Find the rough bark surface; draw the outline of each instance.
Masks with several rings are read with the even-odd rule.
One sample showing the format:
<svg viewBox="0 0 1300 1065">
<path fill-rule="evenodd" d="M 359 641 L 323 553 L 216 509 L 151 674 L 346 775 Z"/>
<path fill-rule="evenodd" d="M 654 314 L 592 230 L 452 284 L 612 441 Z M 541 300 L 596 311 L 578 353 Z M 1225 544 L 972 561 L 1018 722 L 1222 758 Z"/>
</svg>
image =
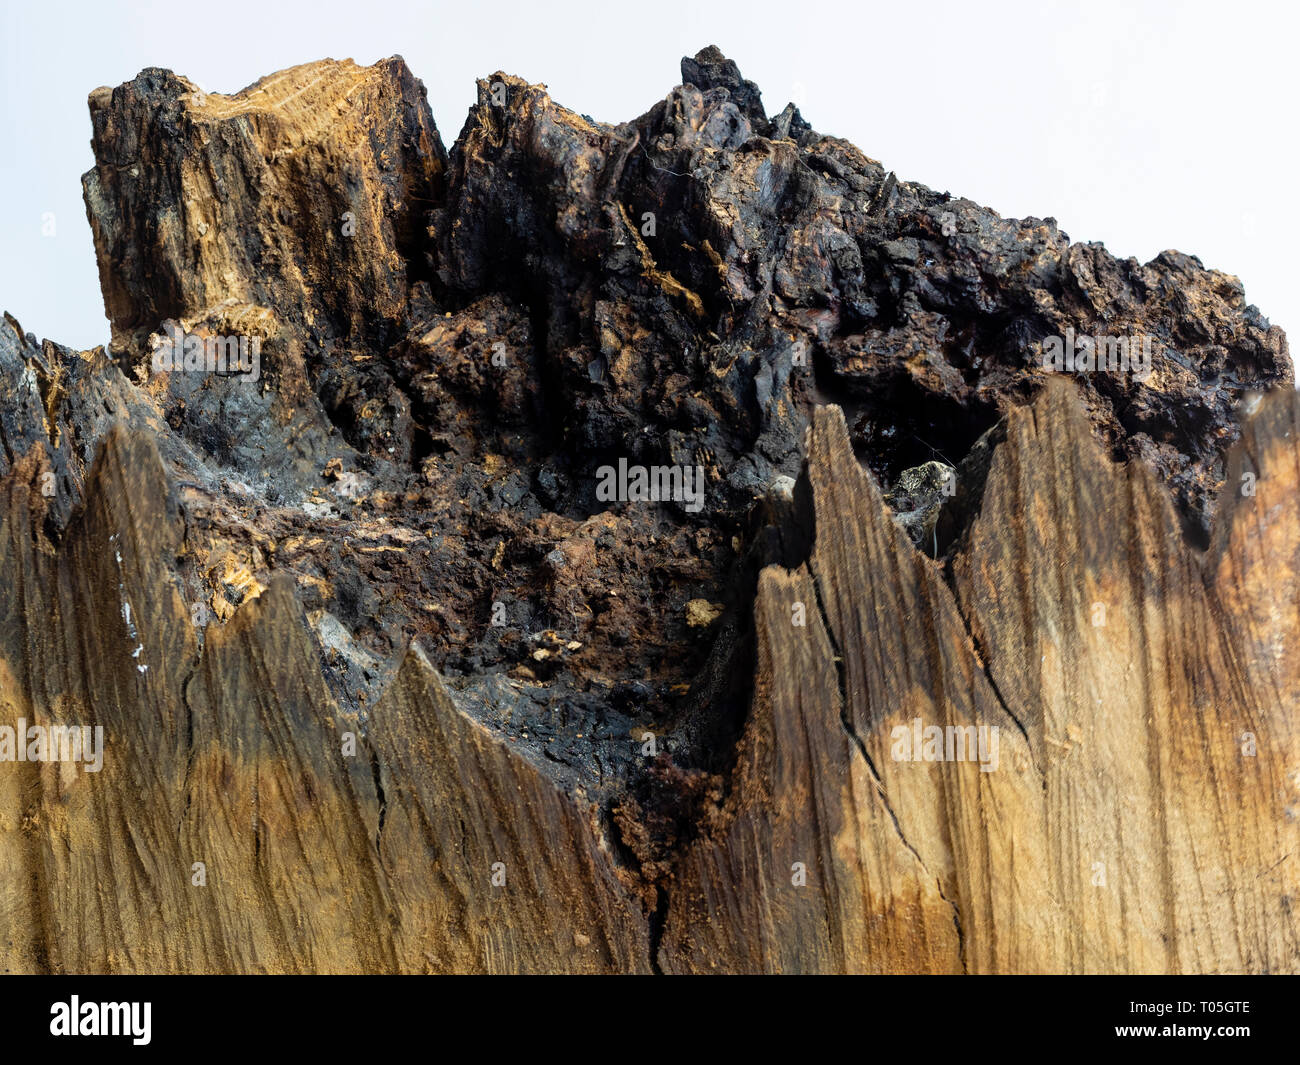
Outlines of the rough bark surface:
<svg viewBox="0 0 1300 1065">
<path fill-rule="evenodd" d="M 83 180 L 113 339 L 109 349 L 76 353 L 0 320 L 0 724 L 103 726 L 103 768 L 0 757 L 0 970 L 14 972 L 1275 972 L 1300 970 L 1296 856 L 1300 851 L 1300 428 L 1286 338 L 1245 301 L 1239 282 L 1175 251 L 1142 265 L 1069 240 L 1050 219 L 1016 220 L 903 180 L 787 107 L 772 118 L 734 64 L 712 47 L 682 62 L 683 83 L 637 120 L 609 126 L 557 106 L 543 88 L 500 73 L 487 79 L 449 152 L 404 61 L 309 63 L 224 97 L 162 69 L 90 95 L 96 166 Z M 1153 337 L 1151 374 L 1049 372 L 1039 345 L 1064 334 Z M 160 367 L 154 355 L 175 335 L 257 340 L 257 377 Z M 650 502 L 602 495 L 602 466 L 699 468 L 701 495 Z M 898 751 L 915 726 L 996 738 L 996 759 L 907 760 Z"/>
</svg>

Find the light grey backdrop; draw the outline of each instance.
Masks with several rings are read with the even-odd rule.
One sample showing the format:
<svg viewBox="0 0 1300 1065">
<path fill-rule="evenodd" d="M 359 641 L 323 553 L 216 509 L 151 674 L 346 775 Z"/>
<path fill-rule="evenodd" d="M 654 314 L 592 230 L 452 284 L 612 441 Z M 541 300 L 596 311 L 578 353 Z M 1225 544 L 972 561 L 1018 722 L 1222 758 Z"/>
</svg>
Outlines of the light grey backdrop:
<svg viewBox="0 0 1300 1065">
<path fill-rule="evenodd" d="M 846 137 L 900 176 L 976 200 L 1008 216 L 1054 216 L 1074 240 L 1102 240 L 1113 253 L 1145 260 L 1174 247 L 1243 279 L 1249 299 L 1277 324 L 1300 329 L 1297 256 L 1300 232 L 1293 196 L 1297 150 L 1297 9 L 1288 3 L 1108 1 L 1087 3 L 947 2 L 615 2 L 468 0 L 458 3 L 308 0 L 219 3 L 20 3 L 4 0 L 0 42 L 4 98 L 0 121 L 0 302 L 28 330 L 80 348 L 106 342 L 108 332 L 78 178 L 91 164 L 86 96 L 95 86 L 120 84 L 146 66 L 171 67 L 208 91 L 232 92 L 277 69 L 328 56 L 366 62 L 401 53 L 424 83 L 444 142 L 454 141 L 474 96 L 474 79 L 501 69 L 548 85 L 556 102 L 611 123 L 640 115 L 679 81 L 678 58 L 714 42 L 760 85 L 769 114 L 794 98 L 816 130 Z"/>
</svg>

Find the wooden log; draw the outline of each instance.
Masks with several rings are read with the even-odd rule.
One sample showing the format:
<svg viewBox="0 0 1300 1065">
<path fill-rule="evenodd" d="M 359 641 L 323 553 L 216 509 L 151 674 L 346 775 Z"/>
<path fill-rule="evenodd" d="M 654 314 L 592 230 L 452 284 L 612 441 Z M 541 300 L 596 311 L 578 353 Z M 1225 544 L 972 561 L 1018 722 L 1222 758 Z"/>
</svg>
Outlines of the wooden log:
<svg viewBox="0 0 1300 1065">
<path fill-rule="evenodd" d="M 0 971 L 31 973 L 1274 973 L 1300 970 L 1296 905 L 1300 838 L 1300 422 L 1286 342 L 1229 278 L 1173 251 L 1142 265 L 1069 240 L 1050 220 L 1014 220 L 899 179 L 849 144 L 814 132 L 793 107 L 766 119 L 756 87 L 712 47 L 683 62 L 683 84 L 639 119 L 611 127 L 557 106 L 543 88 L 503 74 L 487 80 L 450 155 L 404 62 L 307 64 L 223 97 L 158 68 L 90 97 L 97 159 L 85 188 L 114 336 L 111 351 L 71 352 L 0 319 L 0 795 Z M 1052 367 L 1041 351 L 1085 334 L 1165 345 L 1144 369 Z M 255 373 L 155 358 L 190 342 L 257 345 Z"/>
</svg>

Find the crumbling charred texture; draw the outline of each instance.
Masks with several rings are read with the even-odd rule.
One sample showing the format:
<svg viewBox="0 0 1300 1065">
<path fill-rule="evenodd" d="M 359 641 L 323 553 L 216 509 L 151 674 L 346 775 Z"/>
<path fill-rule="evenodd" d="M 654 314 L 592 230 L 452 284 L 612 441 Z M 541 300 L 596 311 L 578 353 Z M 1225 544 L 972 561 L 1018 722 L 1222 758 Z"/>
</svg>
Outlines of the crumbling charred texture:
<svg viewBox="0 0 1300 1065">
<path fill-rule="evenodd" d="M 682 62 L 682 83 L 640 118 L 610 126 L 559 107 L 542 88 L 501 73 L 485 79 L 453 148 L 445 152 L 422 88 L 399 57 L 365 68 L 330 60 L 290 69 L 225 97 L 158 68 L 91 96 L 96 166 L 83 180 L 113 339 L 108 351 L 74 352 L 0 321 L 0 578 L 11 591 L 0 618 L 0 722 L 103 726 L 103 769 L 46 761 L 0 762 L 0 956 L 7 971 L 120 972 L 1271 972 L 1298 969 L 1295 872 L 1300 524 L 1295 393 L 1285 337 L 1246 302 L 1238 281 L 1173 251 L 1144 265 L 1070 242 L 1050 218 L 1017 220 L 899 179 L 846 142 L 816 133 L 792 105 L 771 117 L 733 62 L 712 47 Z M 1151 342 L 1150 372 L 1051 372 L 1043 345 L 1076 335 Z M 176 338 L 244 339 L 256 372 L 216 373 L 159 360 Z M 634 466 L 678 477 L 669 499 L 610 498 L 610 475 Z M 967 759 L 903 758 L 899 744 L 927 728 L 976 740 Z"/>
</svg>

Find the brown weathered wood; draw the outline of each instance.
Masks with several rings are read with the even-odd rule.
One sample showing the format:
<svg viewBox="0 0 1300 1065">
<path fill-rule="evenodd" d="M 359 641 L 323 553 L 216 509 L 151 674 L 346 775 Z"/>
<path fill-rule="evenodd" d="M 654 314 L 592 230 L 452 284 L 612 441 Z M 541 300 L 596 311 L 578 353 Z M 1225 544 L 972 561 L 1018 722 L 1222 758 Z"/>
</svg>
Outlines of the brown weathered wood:
<svg viewBox="0 0 1300 1065">
<path fill-rule="evenodd" d="M 635 122 L 611 127 L 557 106 L 542 88 L 502 74 L 485 81 L 450 157 L 404 62 L 307 64 L 225 97 L 158 69 L 91 97 L 97 167 L 84 180 L 114 337 L 110 352 L 70 352 L 0 319 L 0 723 L 103 728 L 103 764 L 0 760 L 0 971 L 76 973 L 344 972 L 599 973 L 1267 973 L 1300 971 L 1300 411 L 1285 342 L 1227 277 L 1173 251 L 1141 265 L 1068 240 L 1051 221 L 1012 220 L 904 181 L 789 110 L 766 119 L 756 89 L 714 48 L 682 63 L 685 83 Z M 1050 371 L 1032 356 L 1044 334 L 1112 330 L 1169 340 L 1146 377 Z M 258 379 L 153 361 L 175 330 L 200 338 L 256 337 L 265 360 Z M 600 470 L 630 461 L 697 478 L 698 496 L 609 499 Z M 915 726 L 941 736 L 940 759 L 904 757 Z"/>
<path fill-rule="evenodd" d="M 692 968 L 857 971 L 963 968 L 972 972 L 1277 972 L 1298 967 L 1292 858 L 1300 841 L 1287 801 L 1293 733 L 1276 638 L 1270 676 L 1243 677 L 1242 659 L 1259 666 L 1263 648 L 1242 648 L 1207 584 L 1202 556 L 1185 543 L 1164 489 L 1141 467 L 1118 468 L 1099 450 L 1068 389 L 1052 388 L 1036 406 L 1014 414 L 987 481 L 982 509 L 956 567 L 961 610 L 935 564 L 911 548 L 880 502 L 879 491 L 853 460 L 840 417 L 830 408 L 815 418 L 809 459 L 818 537 L 808 568 L 789 576 L 769 570 L 759 586 L 760 684 L 725 828 L 697 846 L 675 872 L 666 956 L 681 944 L 694 949 Z M 972 763 L 907 763 L 891 758 L 891 730 L 917 717 L 927 724 L 997 725 L 1000 739 L 999 769 L 984 774 Z M 1275 475 L 1250 504 L 1225 504 L 1229 532 L 1218 579 L 1238 554 L 1261 555 L 1246 527 L 1265 507 L 1275 523 L 1267 546 L 1290 564 L 1300 533 L 1283 476 Z M 912 862 L 891 893 L 872 880 L 870 855 L 889 853 L 885 837 L 853 854 L 844 822 L 869 802 L 889 811 Z M 1294 482 L 1294 448 L 1259 432 L 1286 438 L 1294 397 L 1280 393 L 1252 423 L 1241 454 L 1259 446 Z M 948 942 L 894 899 L 911 891 L 949 903 L 962 936 Z M 1270 616 L 1291 618 L 1298 603 L 1283 568 L 1267 585 Z M 1260 597 L 1225 609 L 1273 634 Z M 836 949 L 821 949 L 793 915 L 805 909 Z M 808 887 L 791 887 L 788 866 L 802 854 L 809 863 Z M 852 796 L 830 802 L 802 779 L 801 772 Z M 805 630 L 791 625 L 791 608 L 821 603 Z M 830 669 L 842 658 L 843 696 Z M 842 741 L 840 717 L 862 748 Z M 880 781 L 880 790 L 857 791 L 863 778 Z M 1257 740 L 1255 754 L 1243 754 L 1247 731 Z"/>
</svg>

